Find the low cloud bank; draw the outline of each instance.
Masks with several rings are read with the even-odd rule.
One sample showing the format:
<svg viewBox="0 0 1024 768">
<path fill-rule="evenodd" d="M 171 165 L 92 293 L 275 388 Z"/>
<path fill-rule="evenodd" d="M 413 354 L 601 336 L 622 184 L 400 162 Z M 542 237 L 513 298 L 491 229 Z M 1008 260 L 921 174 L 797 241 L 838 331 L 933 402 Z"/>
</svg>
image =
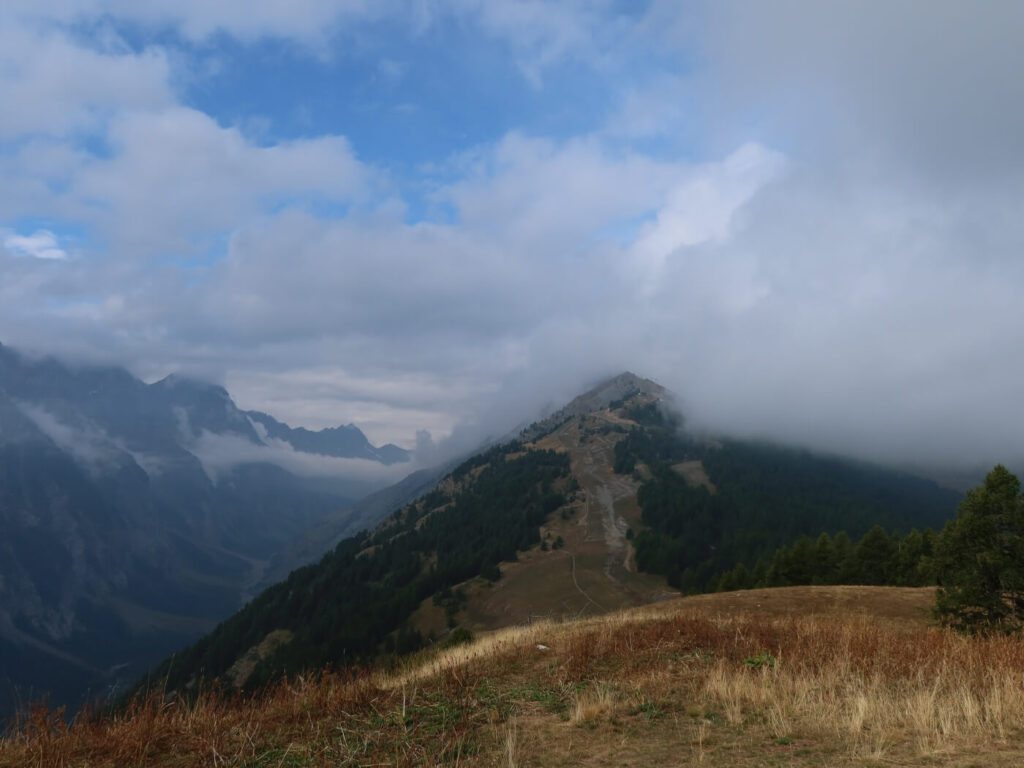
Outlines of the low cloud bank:
<svg viewBox="0 0 1024 768">
<path fill-rule="evenodd" d="M 357 458 L 340 458 L 296 451 L 288 442 L 272 438 L 264 439 L 264 445 L 259 445 L 237 435 L 213 433 L 202 429 L 199 434 L 186 448 L 201 461 L 208 475 L 215 481 L 225 472 L 241 464 L 267 463 L 276 465 L 298 476 L 330 478 L 358 481 L 374 486 L 382 487 L 394 483 L 420 467 L 413 461 L 386 466 L 376 461 Z"/>
</svg>

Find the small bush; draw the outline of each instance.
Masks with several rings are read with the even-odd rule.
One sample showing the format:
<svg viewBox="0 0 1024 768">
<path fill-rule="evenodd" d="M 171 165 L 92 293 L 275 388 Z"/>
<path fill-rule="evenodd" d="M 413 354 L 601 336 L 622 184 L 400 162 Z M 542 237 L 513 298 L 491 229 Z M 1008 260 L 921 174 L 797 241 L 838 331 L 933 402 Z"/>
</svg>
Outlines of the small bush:
<svg viewBox="0 0 1024 768">
<path fill-rule="evenodd" d="M 773 668 L 777 666 L 778 660 L 773 655 L 766 651 L 763 651 L 758 654 L 746 657 L 743 662 L 747 667 L 752 669 Z"/>
<path fill-rule="evenodd" d="M 468 643 L 474 641 L 474 635 L 472 631 L 465 627 L 459 626 L 454 629 L 445 640 L 444 647 L 452 647 Z"/>
</svg>

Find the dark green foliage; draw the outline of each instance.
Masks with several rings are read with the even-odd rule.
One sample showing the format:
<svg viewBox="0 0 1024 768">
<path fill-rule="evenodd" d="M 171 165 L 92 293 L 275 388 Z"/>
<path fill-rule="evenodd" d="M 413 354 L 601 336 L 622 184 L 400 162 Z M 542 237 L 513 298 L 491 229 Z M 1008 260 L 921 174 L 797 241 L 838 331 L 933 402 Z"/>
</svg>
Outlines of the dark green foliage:
<svg viewBox="0 0 1024 768">
<path fill-rule="evenodd" d="M 553 489 L 554 481 L 569 474 L 568 455 L 547 451 L 531 451 L 506 462 L 505 454 L 520 447 L 514 444 L 487 452 L 488 462 L 470 461 L 460 469 L 464 487 L 452 498 L 437 492 L 390 519 L 373 534 L 364 533 L 343 541 L 317 564 L 295 570 L 286 581 L 268 589 L 206 637 L 157 669 L 152 678 L 175 690 L 195 678 L 219 678 L 237 658 L 275 629 L 291 629 L 295 637 L 257 667 L 247 687 L 260 686 L 284 673 L 366 662 L 383 653 L 404 653 L 422 646 L 424 639 L 403 624 L 423 600 L 435 594 L 452 619 L 465 598 L 452 587 L 477 575 L 494 580 L 500 577 L 499 562 L 516 559 L 516 553 L 539 542 L 539 526 L 565 499 Z M 484 467 L 474 479 L 468 474 L 478 467 Z"/>
<path fill-rule="evenodd" d="M 385 653 L 392 653 L 398 655 L 404 655 L 415 652 L 425 645 L 424 639 L 419 631 L 405 626 L 401 626 L 395 635 L 385 638 L 383 643 L 382 648 Z"/>
<path fill-rule="evenodd" d="M 849 584 L 854 585 L 921 586 L 936 583 L 932 565 L 936 534 L 929 529 L 923 532 L 913 529 L 905 538 L 896 533 L 889 534 L 876 525 L 854 546 L 845 532 L 841 531 L 834 538 L 824 532 L 814 541 L 805 536 L 798 539 L 790 546 L 778 548 L 769 565 L 762 558 L 751 572 L 743 562 L 721 576 L 715 586 L 720 591 L 764 587 Z"/>
<path fill-rule="evenodd" d="M 449 628 L 456 627 L 456 617 L 458 613 L 465 605 L 468 599 L 464 590 L 460 588 L 453 590 L 451 587 L 447 586 L 433 595 L 433 600 L 434 604 L 444 609 L 446 617 L 446 621 Z"/>
<path fill-rule="evenodd" d="M 493 583 L 497 581 L 501 578 L 501 572 L 497 563 L 489 562 L 482 566 L 480 574 L 483 578 Z"/>
<path fill-rule="evenodd" d="M 947 625 L 966 631 L 1019 631 L 1024 625 L 1024 500 L 1019 479 L 999 464 L 988 475 L 983 486 L 971 490 L 960 506 L 956 518 L 948 523 L 940 536 L 935 559 L 935 565 L 940 587 L 937 594 L 936 616 Z"/>
<path fill-rule="evenodd" d="M 641 461 L 652 467 L 662 463 L 680 461 L 687 457 L 691 445 L 688 439 L 674 428 L 654 429 L 632 428 L 626 436 L 615 444 L 613 470 L 619 474 L 631 474 L 637 461 Z"/>
<path fill-rule="evenodd" d="M 894 570 L 895 558 L 899 545 L 898 537 L 891 537 L 879 526 L 874 526 L 858 543 L 854 551 L 854 557 L 858 567 L 857 581 L 862 584 L 871 585 L 886 585 L 896 582 Z"/>
<path fill-rule="evenodd" d="M 636 428 L 615 446 L 616 472 L 630 471 L 638 459 L 649 465 L 654 476 L 641 486 L 638 496 L 647 529 L 635 534 L 638 568 L 665 575 L 671 585 L 690 593 L 720 586 L 722 577 L 743 562 L 745 573 L 732 573 L 726 583 L 810 584 L 815 583 L 890 583 L 895 578 L 919 582 L 923 576 L 903 574 L 917 569 L 920 557 L 896 569 L 889 561 L 902 555 L 901 542 L 891 540 L 881 527 L 857 545 L 861 550 L 851 559 L 849 537 L 812 540 L 821 533 L 847 530 L 861 537 L 874 526 L 897 528 L 939 524 L 953 512 L 958 495 L 931 482 L 877 467 L 764 444 L 728 441 L 716 446 L 697 444 L 669 427 Z M 689 485 L 671 465 L 682 459 L 700 459 L 718 492 Z M 763 572 L 754 577 L 749 565 L 790 546 L 772 562 L 762 561 Z M 911 548 L 924 548 L 923 534 L 917 533 Z"/>
<path fill-rule="evenodd" d="M 676 431 L 681 427 L 682 421 L 679 415 L 665 409 L 658 401 L 643 405 L 638 405 L 623 411 L 623 416 L 634 421 L 643 426 L 662 428 L 667 430 Z"/>
<path fill-rule="evenodd" d="M 444 643 L 444 647 L 451 647 L 472 642 L 474 638 L 473 632 L 465 627 L 457 627 L 449 634 Z"/>
<path fill-rule="evenodd" d="M 488 450 L 474 455 L 455 468 L 451 473 L 451 478 L 457 482 L 463 479 L 475 468 L 485 466 L 504 456 L 508 452 L 516 451 L 521 449 L 521 445 L 515 441 L 511 443 L 495 446 Z"/>
<path fill-rule="evenodd" d="M 639 394 L 639 390 L 634 389 L 619 399 L 613 400 L 609 403 L 608 408 L 613 411 L 622 407 L 630 400 L 638 394 Z"/>
<path fill-rule="evenodd" d="M 931 529 L 920 531 L 913 529 L 898 545 L 895 563 L 897 584 L 914 587 L 928 585 L 937 583 L 937 574 L 935 570 L 934 555 L 937 547 L 938 535 Z"/>
</svg>

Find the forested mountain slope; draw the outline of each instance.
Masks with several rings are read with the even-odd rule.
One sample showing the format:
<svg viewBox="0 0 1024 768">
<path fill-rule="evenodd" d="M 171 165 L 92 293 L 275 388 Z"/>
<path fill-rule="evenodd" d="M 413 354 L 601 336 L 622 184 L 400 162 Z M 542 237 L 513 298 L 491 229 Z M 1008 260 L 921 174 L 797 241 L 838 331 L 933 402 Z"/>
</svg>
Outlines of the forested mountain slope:
<svg viewBox="0 0 1024 768">
<path fill-rule="evenodd" d="M 931 482 L 871 465 L 776 446 L 694 436 L 686 431 L 660 386 L 627 373 L 593 389 L 553 416 L 526 429 L 518 440 L 491 449 L 465 462 L 417 502 L 397 510 L 375 530 L 346 539 L 317 564 L 297 570 L 284 582 L 267 590 L 210 635 L 158 668 L 149 679 L 175 689 L 208 677 L 245 687 L 259 686 L 281 674 L 368 661 L 481 630 L 530 621 L 537 616 L 568 618 L 661 600 L 678 592 L 710 589 L 738 562 L 767 558 L 800 536 L 845 530 L 856 537 L 875 525 L 904 529 L 938 525 L 953 512 L 959 497 Z"/>
<path fill-rule="evenodd" d="M 907 533 L 916 528 L 938 528 L 952 516 L 962 495 L 921 478 L 869 464 L 769 444 L 731 440 L 701 440 L 687 434 L 660 412 L 648 407 L 626 411 L 641 423 L 616 444 L 616 470 L 645 478 L 638 495 L 645 527 L 634 540 L 639 568 L 666 576 L 670 584 L 688 592 L 712 589 L 722 573 L 743 562 L 753 570 L 759 560 L 770 561 L 776 550 L 804 536 L 843 532 L 856 540 L 875 526 Z"/>
</svg>

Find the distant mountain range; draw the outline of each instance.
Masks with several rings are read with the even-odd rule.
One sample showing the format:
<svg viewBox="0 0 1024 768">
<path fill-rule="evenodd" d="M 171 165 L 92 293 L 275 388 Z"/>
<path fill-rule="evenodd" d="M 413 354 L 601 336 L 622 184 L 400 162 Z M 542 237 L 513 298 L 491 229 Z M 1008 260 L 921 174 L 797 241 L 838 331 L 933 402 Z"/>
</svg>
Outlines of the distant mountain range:
<svg viewBox="0 0 1024 768">
<path fill-rule="evenodd" d="M 149 679 L 163 690 L 192 687 L 201 679 L 215 679 L 230 686 L 253 690 L 280 677 L 328 666 L 372 664 L 381 658 L 539 617 L 566 619 L 657 601 L 679 594 L 716 588 L 738 563 L 750 568 L 763 582 L 783 576 L 764 571 L 778 549 L 820 534 L 844 531 L 855 540 L 879 525 L 907 533 L 913 528 L 938 527 L 954 513 L 960 494 L 908 473 L 804 450 L 690 433 L 661 385 L 626 372 L 601 384 L 521 432 L 515 439 L 477 453 L 450 470 L 425 494 L 434 477 L 419 475 L 415 501 L 401 505 L 399 493 L 382 492 L 331 552 L 262 592 L 208 635 L 157 668 Z M 885 578 L 883 570 L 867 568 L 867 549 L 850 545 L 844 556 L 870 579 Z M 335 537 L 315 536 L 321 546 Z"/>
<path fill-rule="evenodd" d="M 362 432 L 353 424 L 313 431 L 303 428 L 292 428 L 268 415 L 258 411 L 247 411 L 246 414 L 264 439 L 269 438 L 284 441 L 297 451 L 313 454 L 343 458 L 359 458 L 379 462 L 386 465 L 407 462 L 411 459 L 410 453 L 404 449 L 389 443 L 379 447 L 373 446 Z"/>
<path fill-rule="evenodd" d="M 199 635 L 237 608 L 247 585 L 258 579 L 269 559 L 330 514 L 339 521 L 353 501 L 401 477 L 412 456 L 396 445 L 373 446 L 354 424 L 318 431 L 292 428 L 264 413 L 240 411 L 224 388 L 173 375 L 150 385 L 118 367 L 72 366 L 50 358 L 31 358 L 0 345 L 0 718 L 19 702 L 47 690 L 52 703 L 75 703 L 85 691 L 99 694 Z"/>
</svg>

